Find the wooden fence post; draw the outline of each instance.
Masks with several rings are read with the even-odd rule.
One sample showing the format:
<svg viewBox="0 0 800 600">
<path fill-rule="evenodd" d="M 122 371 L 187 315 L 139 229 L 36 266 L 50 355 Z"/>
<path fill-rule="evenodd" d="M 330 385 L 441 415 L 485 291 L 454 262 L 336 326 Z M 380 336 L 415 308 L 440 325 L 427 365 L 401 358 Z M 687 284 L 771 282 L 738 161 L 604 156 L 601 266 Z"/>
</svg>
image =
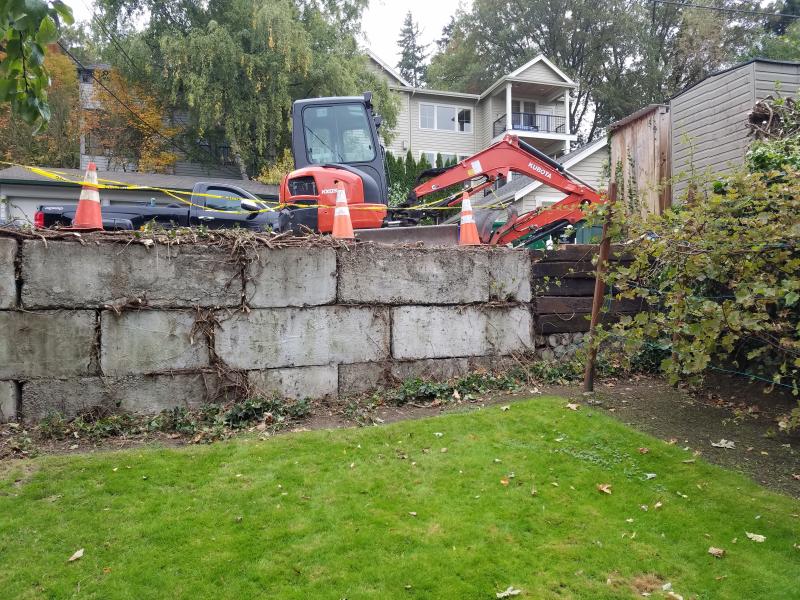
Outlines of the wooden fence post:
<svg viewBox="0 0 800 600">
<path fill-rule="evenodd" d="M 588 339 L 589 350 L 584 378 L 583 392 L 590 392 L 594 391 L 594 380 L 597 351 L 595 341 L 597 325 L 599 321 L 605 290 L 605 284 L 603 277 L 608 261 L 610 253 L 610 242 L 609 231 L 612 219 L 612 213 L 617 197 L 617 182 L 609 182 L 607 213 L 603 226 L 596 270 L 596 276 L 591 316 L 591 321 Z"/>
</svg>

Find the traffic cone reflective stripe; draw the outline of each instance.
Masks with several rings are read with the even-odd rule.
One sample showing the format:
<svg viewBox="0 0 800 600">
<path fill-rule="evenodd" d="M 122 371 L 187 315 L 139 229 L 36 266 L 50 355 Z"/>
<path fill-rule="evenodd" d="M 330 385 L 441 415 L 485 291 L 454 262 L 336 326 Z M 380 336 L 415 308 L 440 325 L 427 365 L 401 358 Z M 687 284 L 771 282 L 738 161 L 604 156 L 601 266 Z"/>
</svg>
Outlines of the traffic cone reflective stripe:
<svg viewBox="0 0 800 600">
<path fill-rule="evenodd" d="M 459 245 L 480 245 L 480 241 L 470 201 L 468 194 L 464 193 L 462 197 L 461 208 L 461 217 L 459 235 Z"/>
<path fill-rule="evenodd" d="M 76 212 L 69 230 L 93 231 L 102 230 L 103 228 L 97 173 L 95 163 L 90 162 L 87 169 Z"/>
<path fill-rule="evenodd" d="M 333 227 L 332 234 L 334 238 L 343 239 L 354 239 L 354 233 L 346 196 L 344 189 L 339 188 L 337 192 L 336 206 L 334 212 Z"/>
</svg>

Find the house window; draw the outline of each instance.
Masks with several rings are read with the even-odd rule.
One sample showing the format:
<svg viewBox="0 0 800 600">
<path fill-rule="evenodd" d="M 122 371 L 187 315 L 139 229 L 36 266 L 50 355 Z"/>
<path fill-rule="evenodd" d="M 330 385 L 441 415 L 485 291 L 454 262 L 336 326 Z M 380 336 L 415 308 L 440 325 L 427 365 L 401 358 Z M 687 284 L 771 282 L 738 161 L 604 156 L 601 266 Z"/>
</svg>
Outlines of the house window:
<svg viewBox="0 0 800 600">
<path fill-rule="evenodd" d="M 432 166 L 436 167 L 437 157 L 441 155 L 442 162 L 442 166 L 452 166 L 467 156 L 465 155 L 458 155 L 454 153 L 450 153 L 429 151 L 422 151 L 420 154 L 420 161 L 423 157 Z"/>
<path fill-rule="evenodd" d="M 420 161 L 423 157 L 430 166 L 435 166 L 437 152 L 432 152 L 424 151 L 420 153 Z"/>
<path fill-rule="evenodd" d="M 419 104 L 419 120 L 421 129 L 430 129 L 466 133 L 472 133 L 472 113 L 471 109 L 466 109 L 453 106 L 423 103 Z"/>
<path fill-rule="evenodd" d="M 436 130 L 455 131 L 456 127 L 455 121 L 456 111 L 455 107 L 447 106 L 436 106 Z"/>
<path fill-rule="evenodd" d="M 428 104 L 420 104 L 420 128 L 427 129 L 435 129 L 435 109 L 434 105 Z"/>
<path fill-rule="evenodd" d="M 458 123 L 459 131 L 466 133 L 472 133 L 471 109 L 460 109 L 458 112 Z"/>
</svg>

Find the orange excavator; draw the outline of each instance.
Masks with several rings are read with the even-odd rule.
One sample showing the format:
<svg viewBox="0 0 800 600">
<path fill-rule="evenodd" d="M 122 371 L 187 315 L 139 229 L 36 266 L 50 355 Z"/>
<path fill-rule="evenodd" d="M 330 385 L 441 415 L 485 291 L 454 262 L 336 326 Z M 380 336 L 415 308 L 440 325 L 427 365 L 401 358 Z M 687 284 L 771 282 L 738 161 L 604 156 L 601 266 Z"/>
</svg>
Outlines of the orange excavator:
<svg viewBox="0 0 800 600">
<path fill-rule="evenodd" d="M 356 235 L 365 239 L 413 241 L 422 237 L 427 240 L 446 241 L 455 227 L 446 225 L 422 227 L 419 222 L 426 218 L 440 219 L 446 207 L 457 208 L 465 192 L 472 196 L 512 173 L 525 175 L 565 194 L 562 200 L 546 208 L 520 215 L 509 204 L 505 221 L 497 221 L 504 208 L 476 209 L 475 216 L 482 244 L 531 245 L 547 237 L 557 237 L 585 219 L 585 207 L 604 203 L 605 199 L 594 189 L 569 172 L 559 163 L 517 137 L 509 135 L 474 155 L 452 166 L 424 171 L 404 204 L 398 207 L 388 207 L 388 183 L 384 163 L 385 155 L 377 132 L 383 119 L 373 111 L 371 95 L 368 91 L 363 97 L 320 98 L 299 100 L 294 103 L 292 145 L 296 170 L 284 177 L 280 187 L 280 202 L 289 207 L 281 211 L 278 227 L 280 231 L 307 229 L 323 233 L 331 232 L 338 188 L 345 190 Z M 450 196 L 434 201 L 427 201 L 430 195 L 454 188 Z"/>
</svg>

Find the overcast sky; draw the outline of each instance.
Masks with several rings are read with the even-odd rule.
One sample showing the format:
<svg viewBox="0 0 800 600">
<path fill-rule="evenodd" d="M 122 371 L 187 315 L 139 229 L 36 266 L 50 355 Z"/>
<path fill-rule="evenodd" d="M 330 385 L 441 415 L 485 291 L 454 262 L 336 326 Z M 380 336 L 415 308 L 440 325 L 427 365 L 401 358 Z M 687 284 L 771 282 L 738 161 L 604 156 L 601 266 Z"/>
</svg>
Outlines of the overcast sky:
<svg viewBox="0 0 800 600">
<path fill-rule="evenodd" d="M 370 6 L 363 16 L 362 25 L 366 39 L 364 43 L 369 47 L 381 58 L 393 68 L 399 60 L 398 50 L 396 42 L 406 14 L 410 10 L 422 29 L 422 42 L 431 44 L 440 37 L 442 28 L 446 25 L 460 4 L 467 8 L 471 6 L 472 0 L 370 0 Z M 84 21 L 91 17 L 92 0 L 65 0 L 72 9 L 77 20 Z"/>
</svg>

